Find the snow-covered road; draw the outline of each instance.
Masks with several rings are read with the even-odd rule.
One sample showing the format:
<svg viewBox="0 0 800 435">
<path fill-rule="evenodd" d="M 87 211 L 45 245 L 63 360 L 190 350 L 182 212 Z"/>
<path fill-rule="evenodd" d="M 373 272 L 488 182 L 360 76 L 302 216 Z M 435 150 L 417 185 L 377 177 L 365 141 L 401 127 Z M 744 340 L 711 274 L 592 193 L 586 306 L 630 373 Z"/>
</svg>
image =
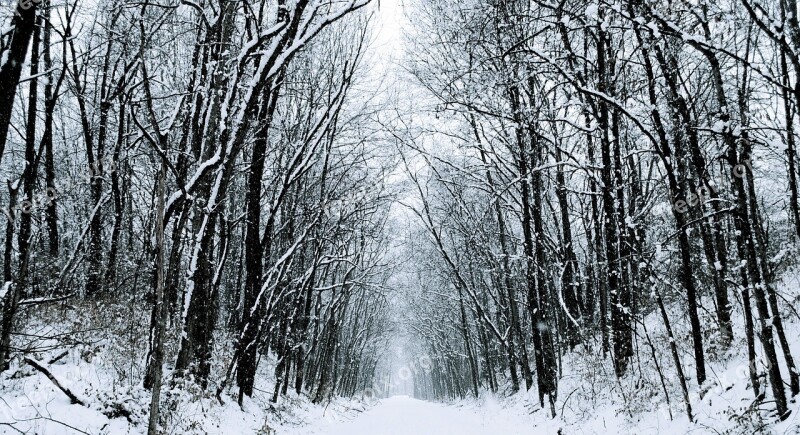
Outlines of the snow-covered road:
<svg viewBox="0 0 800 435">
<path fill-rule="evenodd" d="M 418 400 L 403 395 L 382 400 L 381 403 L 359 415 L 351 421 L 336 424 L 323 433 L 330 435 L 479 435 L 502 434 L 534 434 L 533 428 L 520 427 L 520 421 L 511 421 L 485 409 L 463 408 Z"/>
</svg>

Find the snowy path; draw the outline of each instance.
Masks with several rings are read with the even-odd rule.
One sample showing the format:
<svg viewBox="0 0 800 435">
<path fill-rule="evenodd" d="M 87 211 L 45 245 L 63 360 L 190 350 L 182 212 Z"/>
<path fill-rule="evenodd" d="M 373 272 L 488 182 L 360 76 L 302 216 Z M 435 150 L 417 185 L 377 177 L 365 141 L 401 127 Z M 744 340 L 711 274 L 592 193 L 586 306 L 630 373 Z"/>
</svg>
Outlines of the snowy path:
<svg viewBox="0 0 800 435">
<path fill-rule="evenodd" d="M 382 400 L 380 404 L 366 411 L 351 421 L 336 424 L 324 432 L 328 435 L 479 435 L 502 434 L 534 434 L 533 429 L 524 427 L 520 422 L 507 419 L 485 409 L 463 408 L 418 400 L 403 395 Z"/>
</svg>

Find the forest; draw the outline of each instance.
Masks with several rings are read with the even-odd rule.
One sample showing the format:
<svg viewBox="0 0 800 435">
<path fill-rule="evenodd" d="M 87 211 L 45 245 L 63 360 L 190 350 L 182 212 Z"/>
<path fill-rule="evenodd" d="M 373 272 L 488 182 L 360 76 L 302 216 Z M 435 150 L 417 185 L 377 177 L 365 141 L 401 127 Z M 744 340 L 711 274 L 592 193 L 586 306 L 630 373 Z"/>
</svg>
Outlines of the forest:
<svg viewBox="0 0 800 435">
<path fill-rule="evenodd" d="M 800 339 L 800 158 L 800 22 L 796 0 L 6 0 L 0 9 L 0 223 L 3 280 L 0 289 L 0 433 L 61 434 L 413 434 L 800 433 Z"/>
</svg>

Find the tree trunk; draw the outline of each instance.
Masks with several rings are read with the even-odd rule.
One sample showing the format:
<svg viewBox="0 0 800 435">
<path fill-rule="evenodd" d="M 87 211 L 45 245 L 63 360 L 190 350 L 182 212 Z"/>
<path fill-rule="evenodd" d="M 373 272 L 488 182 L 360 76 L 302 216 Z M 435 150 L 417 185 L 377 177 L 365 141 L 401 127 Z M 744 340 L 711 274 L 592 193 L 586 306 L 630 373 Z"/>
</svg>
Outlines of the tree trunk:
<svg viewBox="0 0 800 435">
<path fill-rule="evenodd" d="M 24 10 L 19 2 L 14 4 L 16 12 L 11 21 L 9 40 L 3 42 L 0 52 L 3 62 L 0 66 L 0 159 L 2 159 L 12 115 L 16 92 L 22 69 L 27 53 L 31 38 L 36 26 L 37 1 L 30 6 Z"/>
<path fill-rule="evenodd" d="M 165 282 L 164 273 L 164 225 L 165 181 L 167 169 L 166 161 L 162 160 L 158 181 L 157 208 L 156 216 L 154 220 L 155 230 L 155 268 L 156 272 L 155 281 L 155 303 L 153 307 L 150 333 L 151 337 L 150 347 L 151 353 L 148 363 L 148 370 L 144 382 L 144 387 L 152 390 L 148 428 L 148 435 L 155 435 L 159 432 L 158 428 L 160 409 L 160 397 L 162 382 L 162 370 L 164 353 L 163 348 L 164 337 L 168 312 L 168 302 L 165 298 L 164 286 Z"/>
</svg>

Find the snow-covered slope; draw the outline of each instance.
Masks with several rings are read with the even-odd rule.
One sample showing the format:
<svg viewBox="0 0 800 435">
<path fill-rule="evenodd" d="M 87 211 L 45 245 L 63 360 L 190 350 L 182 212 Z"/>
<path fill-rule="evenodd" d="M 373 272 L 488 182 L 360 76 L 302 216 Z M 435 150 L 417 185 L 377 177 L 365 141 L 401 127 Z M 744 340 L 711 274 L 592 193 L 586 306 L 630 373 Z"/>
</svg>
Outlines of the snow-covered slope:
<svg viewBox="0 0 800 435">
<path fill-rule="evenodd" d="M 482 391 L 480 397 L 445 403 L 426 402 L 407 397 L 394 397 L 378 401 L 337 398 L 328 403 L 313 404 L 307 396 L 291 393 L 274 404 L 269 401 L 274 385 L 272 378 L 275 362 L 271 357 L 260 367 L 255 395 L 240 408 L 233 397 L 223 394 L 224 405 L 214 397 L 215 386 L 204 392 L 188 385 L 173 385 L 164 393 L 165 419 L 164 434 L 360 435 L 403 434 L 437 435 L 456 434 L 598 434 L 800 434 L 800 403 L 795 399 L 790 403 L 791 415 L 780 423 L 775 416 L 768 389 L 766 400 L 757 404 L 750 384 L 740 309 L 735 309 L 734 328 L 735 338 L 729 350 L 715 354 L 708 361 L 709 379 L 700 389 L 690 375 L 694 372 L 688 329 L 684 322 L 675 322 L 675 332 L 688 381 L 694 421 L 688 419 L 662 324 L 655 313 L 645 317 L 647 334 L 640 328 L 639 357 L 632 371 L 617 381 L 609 358 L 594 350 L 579 347 L 563 356 L 555 418 L 539 406 L 536 388 L 511 395 L 507 384 L 494 393 Z M 13 360 L 11 368 L 0 375 L 0 434 L 145 434 L 149 393 L 141 387 L 142 361 L 129 355 L 144 354 L 143 344 L 121 334 L 98 335 L 96 331 L 110 328 L 75 314 L 56 322 L 52 313 L 42 313 L 29 335 L 60 337 L 72 330 L 70 345 L 55 339 L 35 341 L 37 351 L 26 354 L 46 367 L 63 388 L 69 389 L 83 404 L 74 404 L 46 375 L 18 357 Z M 779 287 L 787 308 L 784 317 L 793 355 L 800 355 L 800 319 L 797 314 L 800 298 L 797 272 L 786 273 Z M 670 318 L 680 319 L 685 308 L 681 303 L 669 304 Z M 766 383 L 765 367 L 759 362 L 762 389 Z"/>
</svg>

